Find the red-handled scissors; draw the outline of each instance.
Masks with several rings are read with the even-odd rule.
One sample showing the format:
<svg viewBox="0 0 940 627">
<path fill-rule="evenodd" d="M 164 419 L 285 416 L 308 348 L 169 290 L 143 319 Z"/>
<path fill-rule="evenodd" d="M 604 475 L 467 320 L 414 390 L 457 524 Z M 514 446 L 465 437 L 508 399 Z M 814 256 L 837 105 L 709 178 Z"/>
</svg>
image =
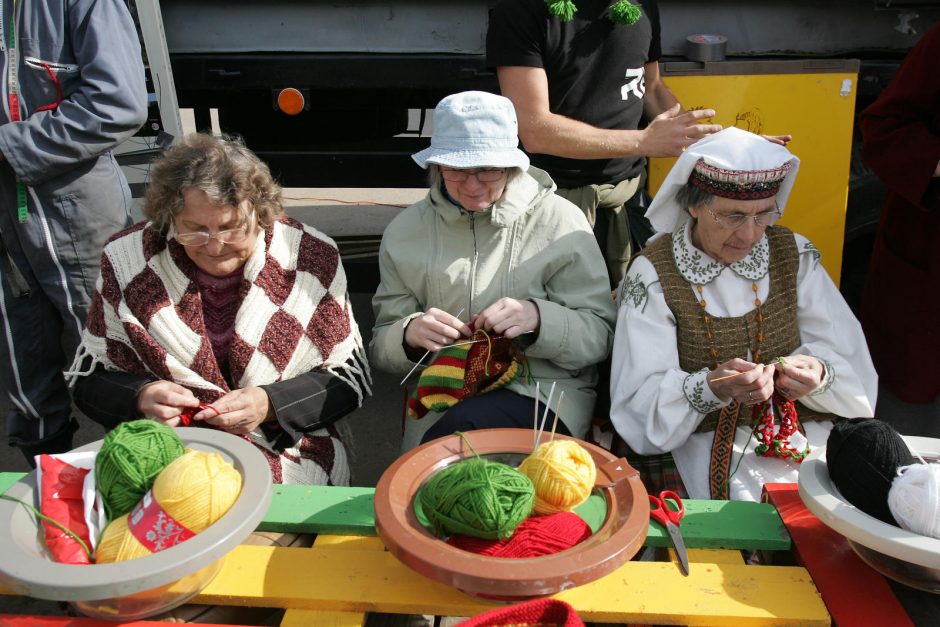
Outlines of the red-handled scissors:
<svg viewBox="0 0 940 627">
<path fill-rule="evenodd" d="M 664 490 L 656 497 L 649 495 L 649 500 L 651 505 L 650 516 L 656 521 L 665 527 L 671 539 L 676 552 L 681 570 L 685 576 L 689 576 L 689 567 L 686 549 L 679 527 L 681 519 L 684 515 L 684 505 L 680 497 L 674 491 Z M 674 501 L 678 509 L 671 509 L 668 499 Z"/>
</svg>

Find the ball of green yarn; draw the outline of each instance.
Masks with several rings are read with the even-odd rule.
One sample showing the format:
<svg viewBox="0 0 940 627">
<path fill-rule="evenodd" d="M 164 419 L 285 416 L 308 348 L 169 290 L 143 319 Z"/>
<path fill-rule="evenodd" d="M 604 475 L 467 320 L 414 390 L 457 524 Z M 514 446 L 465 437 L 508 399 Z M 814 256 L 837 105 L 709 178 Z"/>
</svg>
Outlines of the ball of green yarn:
<svg viewBox="0 0 940 627">
<path fill-rule="evenodd" d="M 437 535 L 458 534 L 487 539 L 505 539 L 511 536 L 515 529 L 531 512 L 534 502 L 535 490 L 530 479 L 512 467 L 480 458 L 474 458 L 457 463 L 438 472 L 419 492 L 418 499 L 424 514 Z"/>
<path fill-rule="evenodd" d="M 103 499 L 107 516 L 112 520 L 128 513 L 151 487 L 156 477 L 169 463 L 182 455 L 185 449 L 179 437 L 169 426 L 150 420 L 136 420 L 123 423 L 107 434 L 96 457 L 95 464 L 96 483 Z"/>
</svg>

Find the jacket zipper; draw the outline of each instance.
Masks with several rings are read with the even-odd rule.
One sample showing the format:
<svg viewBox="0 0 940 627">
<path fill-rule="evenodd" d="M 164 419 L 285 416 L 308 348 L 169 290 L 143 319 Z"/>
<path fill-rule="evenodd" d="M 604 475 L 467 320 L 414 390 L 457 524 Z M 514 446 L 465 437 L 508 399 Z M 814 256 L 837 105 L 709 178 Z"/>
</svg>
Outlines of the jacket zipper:
<svg viewBox="0 0 940 627">
<path fill-rule="evenodd" d="M 478 257 L 478 249 L 475 228 L 475 213 L 469 211 L 470 219 L 470 224 L 473 240 L 473 248 L 474 248 L 471 266 L 470 283 L 470 309 L 468 310 L 468 314 L 471 318 L 474 314 L 473 304 L 475 295 L 475 281 L 477 269 Z"/>
</svg>

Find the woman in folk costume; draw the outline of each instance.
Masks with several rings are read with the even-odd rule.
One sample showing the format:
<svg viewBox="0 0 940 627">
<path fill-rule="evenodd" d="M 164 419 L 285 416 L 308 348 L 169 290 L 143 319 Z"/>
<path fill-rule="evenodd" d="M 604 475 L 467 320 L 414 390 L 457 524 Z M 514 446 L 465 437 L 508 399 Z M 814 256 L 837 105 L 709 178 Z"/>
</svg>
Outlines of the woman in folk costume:
<svg viewBox="0 0 940 627">
<path fill-rule="evenodd" d="M 691 498 L 727 498 L 758 501 L 764 482 L 796 482 L 799 462 L 811 447 L 824 445 L 833 420 L 841 417 L 872 417 L 878 383 L 861 328 L 820 262 L 820 253 L 807 238 L 774 224 L 783 213 L 799 167 L 799 160 L 783 147 L 740 129 L 729 128 L 694 143 L 680 156 L 646 214 L 659 233 L 632 263 L 620 289 L 618 321 L 613 351 L 611 419 L 617 431 L 636 454 L 659 457 L 636 460 L 651 490 L 661 486 L 684 489 Z"/>
<path fill-rule="evenodd" d="M 372 303 L 377 317 L 369 352 L 374 363 L 387 371 L 409 373 L 422 358 L 454 343 L 417 380 L 417 395 L 425 405 L 409 404 L 418 420 L 406 421 L 403 449 L 456 431 L 495 427 L 532 428 L 537 383 L 544 404 L 553 383 L 558 385 L 546 415 L 550 426 L 562 390 L 566 392 L 556 431 L 584 436 L 595 403 L 596 364 L 609 354 L 615 311 L 611 299 L 604 261 L 585 217 L 574 205 L 554 194 L 555 185 L 544 171 L 529 167 L 528 157 L 518 148 L 518 128 L 512 103 L 506 98 L 482 92 L 464 92 L 443 98 L 435 110 L 432 146 L 412 156 L 419 165 L 430 170 L 430 189 L 427 197 L 399 214 L 385 230 L 380 253 L 381 282 Z M 444 358 L 473 335 L 484 352 L 510 343 L 517 376 L 468 393 L 466 382 L 488 368 L 469 356 L 465 368 L 440 365 Z M 432 404 L 423 391 L 446 391 L 449 384 L 459 387 L 451 403 Z M 438 371 L 437 386 L 424 384 L 433 370 Z"/>
<path fill-rule="evenodd" d="M 101 272 L 71 376 L 76 404 L 90 417 L 108 427 L 143 416 L 174 426 L 193 423 L 245 436 L 267 456 L 276 483 L 349 485 L 349 467 L 338 420 L 360 405 L 369 388 L 368 367 L 346 289 L 346 279 L 335 244 L 323 234 L 284 215 L 280 190 L 266 166 L 240 142 L 194 133 L 171 148 L 153 167 L 143 214 L 149 219 L 113 236 L 103 251 Z"/>
</svg>

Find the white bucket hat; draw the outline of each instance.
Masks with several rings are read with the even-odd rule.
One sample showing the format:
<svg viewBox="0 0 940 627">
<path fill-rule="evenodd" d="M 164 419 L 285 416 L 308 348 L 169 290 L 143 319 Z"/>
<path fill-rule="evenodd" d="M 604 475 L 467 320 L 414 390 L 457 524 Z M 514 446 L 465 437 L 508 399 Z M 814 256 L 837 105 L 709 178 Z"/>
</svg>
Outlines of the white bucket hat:
<svg viewBox="0 0 940 627">
<path fill-rule="evenodd" d="M 470 91 L 446 96 L 435 108 L 433 121 L 434 127 L 430 147 L 411 156 L 420 167 L 425 168 L 431 163 L 453 168 L 512 167 L 528 170 L 530 158 L 518 148 L 518 123 L 512 102 L 505 97 L 478 91 Z"/>
<path fill-rule="evenodd" d="M 765 198 L 776 195 L 779 210 L 783 212 L 799 168 L 799 159 L 783 147 L 752 133 L 731 127 L 706 137 L 691 145 L 681 154 L 660 188 L 645 215 L 657 231 L 671 233 L 689 218 L 686 208 L 680 206 L 676 200 L 676 193 L 690 181 L 713 195 L 741 199 Z"/>
</svg>

